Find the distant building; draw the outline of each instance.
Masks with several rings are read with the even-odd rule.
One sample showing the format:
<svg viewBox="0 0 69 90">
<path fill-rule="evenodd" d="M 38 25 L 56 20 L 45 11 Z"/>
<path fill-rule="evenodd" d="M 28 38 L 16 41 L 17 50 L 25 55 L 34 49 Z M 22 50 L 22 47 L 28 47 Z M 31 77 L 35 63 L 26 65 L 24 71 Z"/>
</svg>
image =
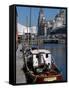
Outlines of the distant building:
<svg viewBox="0 0 69 90">
<path fill-rule="evenodd" d="M 47 29 L 52 29 L 53 27 L 53 22 L 54 21 L 50 20 L 48 21 L 47 22 Z"/>
<path fill-rule="evenodd" d="M 49 36 L 51 36 L 51 38 L 55 38 L 62 39 L 66 39 L 66 35 L 67 31 L 65 26 L 57 28 L 53 30 L 52 29 L 52 33 L 51 31 Z"/>
<path fill-rule="evenodd" d="M 47 38 L 60 38 L 65 39 L 66 37 L 66 31 L 67 33 L 66 28 L 66 10 L 62 9 L 60 9 L 58 14 L 55 16 L 53 20 L 51 20 L 47 21 L 47 34 L 48 32 Z"/>
<path fill-rule="evenodd" d="M 42 35 L 47 36 L 47 26 L 45 17 L 44 13 L 44 9 L 42 8 L 40 8 L 40 10 L 38 18 L 38 35 L 40 36 L 44 36 Z"/>
<path fill-rule="evenodd" d="M 53 29 L 64 26 L 66 23 L 66 13 L 64 9 L 60 9 L 59 13 L 56 15 L 53 21 Z"/>
<path fill-rule="evenodd" d="M 20 38 L 24 35 L 28 35 L 28 34 L 32 36 L 30 37 L 35 37 L 33 36 L 37 35 L 37 31 L 36 26 L 28 27 L 25 26 L 18 23 L 17 22 L 18 34 L 19 39 Z"/>
</svg>

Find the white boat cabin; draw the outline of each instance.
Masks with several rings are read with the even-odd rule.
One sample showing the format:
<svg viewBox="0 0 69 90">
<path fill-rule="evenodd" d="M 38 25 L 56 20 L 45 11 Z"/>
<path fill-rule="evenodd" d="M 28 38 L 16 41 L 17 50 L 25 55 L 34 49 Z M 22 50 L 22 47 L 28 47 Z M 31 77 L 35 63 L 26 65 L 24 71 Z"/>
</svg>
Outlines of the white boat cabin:
<svg viewBox="0 0 69 90">
<path fill-rule="evenodd" d="M 34 49 L 36 50 L 31 50 L 31 52 L 33 56 L 33 67 L 38 67 L 40 63 L 41 64 L 45 64 L 50 66 L 48 67 L 51 68 L 51 52 L 49 50 L 41 49 Z"/>
</svg>

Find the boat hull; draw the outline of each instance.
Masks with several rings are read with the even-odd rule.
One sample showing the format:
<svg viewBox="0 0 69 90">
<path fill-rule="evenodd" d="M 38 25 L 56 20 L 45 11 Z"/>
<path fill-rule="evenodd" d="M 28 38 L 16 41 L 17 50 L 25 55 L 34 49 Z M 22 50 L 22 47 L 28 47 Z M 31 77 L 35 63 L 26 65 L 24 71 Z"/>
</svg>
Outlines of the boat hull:
<svg viewBox="0 0 69 90">
<path fill-rule="evenodd" d="M 62 75 L 61 74 L 50 76 L 41 75 L 37 77 L 36 75 L 37 79 L 36 77 L 36 83 L 38 83 L 49 82 L 60 81 L 64 80 L 62 79 Z"/>
<path fill-rule="evenodd" d="M 43 72 L 44 73 L 37 74 L 32 71 L 31 73 L 31 71 L 27 72 L 28 71 L 25 72 L 26 74 L 27 83 L 39 83 L 50 82 L 59 81 L 63 81 L 63 79 L 62 75 L 55 65 L 53 63 L 51 70 Z"/>
</svg>

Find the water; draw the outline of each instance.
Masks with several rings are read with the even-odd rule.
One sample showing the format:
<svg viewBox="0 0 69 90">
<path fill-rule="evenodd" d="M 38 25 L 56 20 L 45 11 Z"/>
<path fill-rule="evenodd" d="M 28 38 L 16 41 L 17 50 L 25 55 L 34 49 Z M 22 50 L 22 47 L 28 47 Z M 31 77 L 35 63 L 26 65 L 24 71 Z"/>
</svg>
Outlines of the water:
<svg viewBox="0 0 69 90">
<path fill-rule="evenodd" d="M 43 44 L 45 45 L 41 45 L 40 48 L 44 48 L 50 50 L 52 54 L 53 58 L 54 57 L 56 65 L 57 65 L 63 76 L 63 79 L 65 82 L 66 78 L 66 45 L 64 44 Z"/>
</svg>

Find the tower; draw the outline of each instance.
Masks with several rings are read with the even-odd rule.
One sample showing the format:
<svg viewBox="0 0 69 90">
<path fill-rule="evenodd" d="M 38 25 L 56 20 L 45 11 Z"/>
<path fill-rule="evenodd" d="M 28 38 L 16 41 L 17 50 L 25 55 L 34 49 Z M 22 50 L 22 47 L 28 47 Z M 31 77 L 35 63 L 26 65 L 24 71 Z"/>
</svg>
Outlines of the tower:
<svg viewBox="0 0 69 90">
<path fill-rule="evenodd" d="M 38 19 L 38 36 L 47 36 L 47 32 L 46 21 L 44 13 L 44 9 L 42 8 L 40 8 Z"/>
<path fill-rule="evenodd" d="M 60 9 L 61 19 L 62 17 L 63 23 L 65 26 L 66 24 L 66 10 L 64 9 Z"/>
</svg>

